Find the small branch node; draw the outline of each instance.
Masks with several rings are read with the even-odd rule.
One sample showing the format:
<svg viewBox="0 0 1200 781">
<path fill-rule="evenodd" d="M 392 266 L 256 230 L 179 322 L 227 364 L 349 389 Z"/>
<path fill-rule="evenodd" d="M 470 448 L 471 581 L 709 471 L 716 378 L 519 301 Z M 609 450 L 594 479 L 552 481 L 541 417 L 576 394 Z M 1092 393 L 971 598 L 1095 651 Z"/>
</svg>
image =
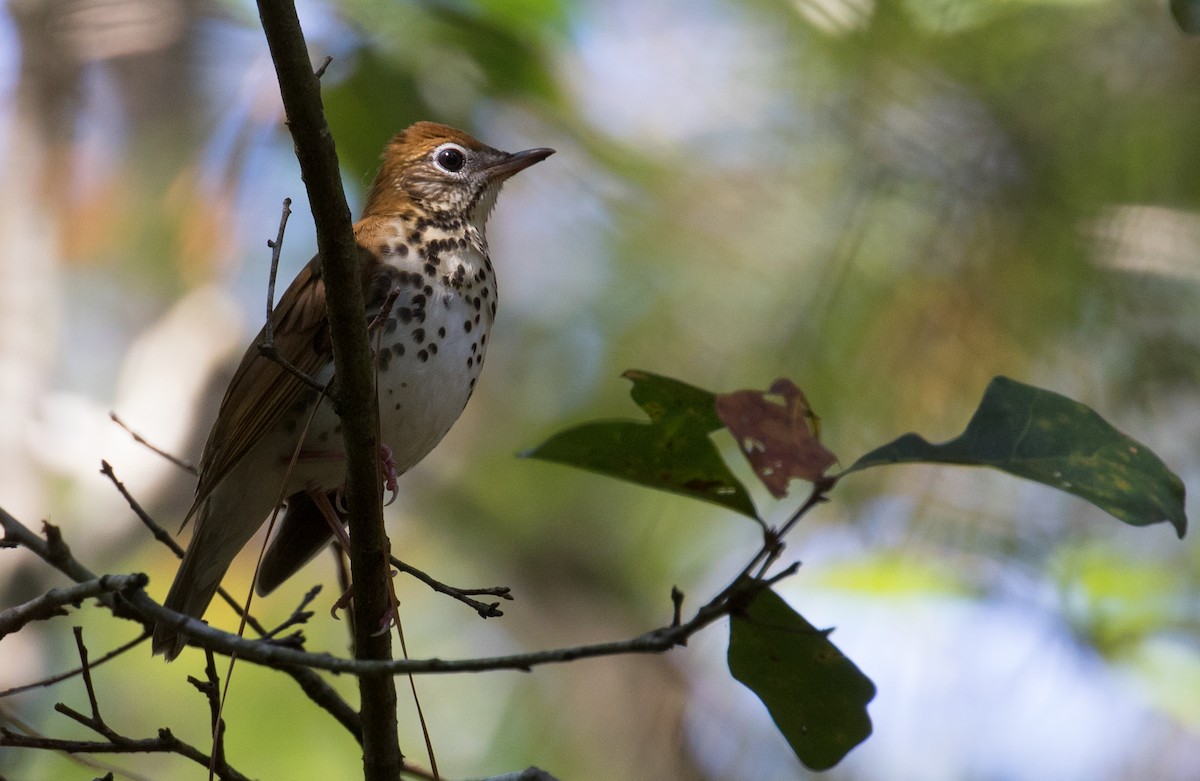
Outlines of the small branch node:
<svg viewBox="0 0 1200 781">
<path fill-rule="evenodd" d="M 514 598 L 509 587 L 504 586 L 470 589 L 460 589 L 441 582 L 419 569 L 400 560 L 393 555 L 389 557 L 391 564 L 399 570 L 415 577 L 423 582 L 436 592 L 445 594 L 471 607 L 483 618 L 501 617 L 504 613 L 498 609 L 499 603 L 485 603 L 470 597 L 483 595 L 497 597 L 511 602 Z"/>
<path fill-rule="evenodd" d="M 678 628 L 682 622 L 682 610 L 685 594 L 677 587 L 672 585 L 671 594 L 671 599 L 673 607 L 673 615 L 671 624 L 671 628 Z"/>
</svg>

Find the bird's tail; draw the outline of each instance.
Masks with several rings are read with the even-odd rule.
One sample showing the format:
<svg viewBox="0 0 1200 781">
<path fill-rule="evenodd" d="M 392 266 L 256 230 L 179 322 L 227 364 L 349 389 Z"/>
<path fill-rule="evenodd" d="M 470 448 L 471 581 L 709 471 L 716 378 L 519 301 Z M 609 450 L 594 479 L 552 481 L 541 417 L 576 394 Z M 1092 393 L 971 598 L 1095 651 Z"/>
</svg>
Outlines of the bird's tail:
<svg viewBox="0 0 1200 781">
<path fill-rule="evenodd" d="M 163 604 L 169 609 L 199 619 L 210 604 L 224 575 L 237 554 L 256 530 L 258 523 L 237 523 L 213 509 L 213 499 L 207 499 L 188 515 L 190 520 L 194 515 L 195 531 L 169 592 Z M 162 654 L 168 662 L 177 657 L 188 641 L 174 625 L 160 621 L 156 624 L 152 641 L 153 654 Z M 247 534 L 237 533 L 247 529 Z"/>
<path fill-rule="evenodd" d="M 258 572 L 255 591 L 261 596 L 266 596 L 325 548 L 333 538 L 330 524 L 308 492 L 299 492 L 288 498 L 286 510 L 279 522 L 278 529 L 265 553 Z M 331 491 L 328 495 L 329 506 L 335 506 L 335 493 Z"/>
</svg>

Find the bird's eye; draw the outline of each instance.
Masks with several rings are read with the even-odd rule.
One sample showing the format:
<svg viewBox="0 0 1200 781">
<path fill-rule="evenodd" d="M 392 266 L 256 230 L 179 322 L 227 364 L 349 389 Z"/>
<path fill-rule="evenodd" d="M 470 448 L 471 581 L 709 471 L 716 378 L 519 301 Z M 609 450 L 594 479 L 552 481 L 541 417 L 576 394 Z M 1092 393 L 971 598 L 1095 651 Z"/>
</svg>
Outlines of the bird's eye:
<svg viewBox="0 0 1200 781">
<path fill-rule="evenodd" d="M 466 152 L 460 147 L 456 145 L 446 145 L 434 154 L 434 160 L 437 166 L 447 172 L 452 173 L 458 173 L 463 169 L 466 163 Z"/>
</svg>

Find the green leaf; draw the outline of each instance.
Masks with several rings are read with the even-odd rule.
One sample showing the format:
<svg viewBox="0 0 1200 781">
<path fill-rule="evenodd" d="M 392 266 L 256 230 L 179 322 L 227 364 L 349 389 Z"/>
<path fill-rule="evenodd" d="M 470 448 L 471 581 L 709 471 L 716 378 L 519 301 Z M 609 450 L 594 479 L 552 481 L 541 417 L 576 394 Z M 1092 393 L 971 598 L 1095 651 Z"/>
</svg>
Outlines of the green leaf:
<svg viewBox="0 0 1200 781">
<path fill-rule="evenodd" d="M 645 372 L 631 370 L 622 375 L 633 382 L 632 397 L 650 418 L 650 422 L 610 421 L 588 423 L 556 434 L 541 445 L 524 452 L 522 456 L 566 464 L 658 489 L 699 499 L 734 510 L 757 520 L 757 513 L 745 488 L 730 471 L 708 434 L 723 427 L 716 414 L 714 394 L 678 381 Z"/>
<path fill-rule="evenodd" d="M 691 417 L 690 424 L 708 433 L 721 429 L 724 425 L 716 413 L 715 394 L 674 379 L 638 370 L 628 370 L 621 375 L 633 383 L 630 393 L 631 397 L 655 423 L 670 424 L 670 418 Z"/>
<path fill-rule="evenodd" d="M 1181 30 L 1192 35 L 1200 35 L 1200 0 L 1170 0 L 1169 7 L 1172 15 Z"/>
<path fill-rule="evenodd" d="M 865 706 L 875 697 L 875 685 L 827 639 L 831 630 L 817 630 L 770 589 L 764 589 L 742 610 L 731 615 L 728 663 L 732 676 L 758 695 L 801 762 L 812 770 L 823 770 L 835 766 L 847 753 L 871 734 L 872 726 Z"/>
<path fill-rule="evenodd" d="M 1168 520 L 1181 538 L 1187 532 L 1183 483 L 1150 449 L 1117 430 L 1087 406 L 1056 393 L 999 376 L 991 381 L 979 406 L 962 435 L 943 444 L 932 444 L 913 432 L 863 456 L 842 474 L 882 464 L 925 462 L 991 467 L 1075 494 L 1125 522 L 1138 527 Z"/>
</svg>

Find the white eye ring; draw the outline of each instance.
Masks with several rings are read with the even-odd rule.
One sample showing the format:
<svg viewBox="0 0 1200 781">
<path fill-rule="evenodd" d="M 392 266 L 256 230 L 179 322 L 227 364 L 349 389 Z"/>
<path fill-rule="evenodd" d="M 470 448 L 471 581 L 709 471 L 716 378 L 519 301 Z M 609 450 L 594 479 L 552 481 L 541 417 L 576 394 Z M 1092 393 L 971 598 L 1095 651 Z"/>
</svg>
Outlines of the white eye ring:
<svg viewBox="0 0 1200 781">
<path fill-rule="evenodd" d="M 468 158 L 468 151 L 457 143 L 448 142 L 440 145 L 433 151 L 431 157 L 434 165 L 446 173 L 459 174 L 465 168 Z"/>
</svg>

